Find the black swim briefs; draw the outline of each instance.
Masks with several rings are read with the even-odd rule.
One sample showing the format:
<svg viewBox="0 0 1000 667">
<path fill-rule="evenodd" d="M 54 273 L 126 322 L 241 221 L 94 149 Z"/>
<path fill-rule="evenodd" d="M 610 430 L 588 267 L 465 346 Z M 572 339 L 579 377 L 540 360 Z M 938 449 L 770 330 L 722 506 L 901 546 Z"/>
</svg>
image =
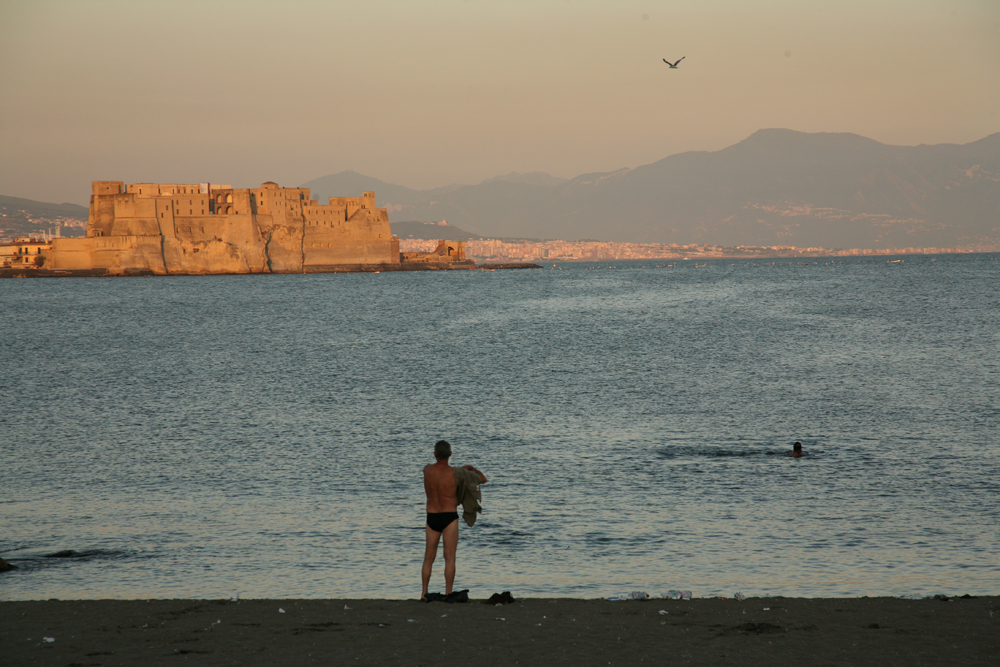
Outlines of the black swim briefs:
<svg viewBox="0 0 1000 667">
<path fill-rule="evenodd" d="M 458 512 L 444 512 L 440 513 L 427 513 L 427 526 L 436 532 L 441 532 L 454 521 L 458 519 Z"/>
</svg>

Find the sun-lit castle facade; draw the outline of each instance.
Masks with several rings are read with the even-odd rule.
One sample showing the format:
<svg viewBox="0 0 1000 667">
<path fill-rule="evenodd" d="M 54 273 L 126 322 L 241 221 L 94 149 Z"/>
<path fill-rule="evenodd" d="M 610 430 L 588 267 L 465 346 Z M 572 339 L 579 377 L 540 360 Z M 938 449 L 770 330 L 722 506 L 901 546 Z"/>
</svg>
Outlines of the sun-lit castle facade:
<svg viewBox="0 0 1000 667">
<path fill-rule="evenodd" d="M 375 192 L 365 192 L 359 197 L 331 197 L 325 205 L 311 199 L 309 188 L 283 188 L 270 181 L 258 188 L 240 189 L 211 183 L 185 184 L 125 183 L 118 181 L 93 181 L 86 239 L 55 239 L 45 268 L 73 270 L 105 270 L 111 274 L 293 273 L 353 270 L 400 264 L 399 241 L 392 237 L 386 208 L 375 208 Z"/>
</svg>

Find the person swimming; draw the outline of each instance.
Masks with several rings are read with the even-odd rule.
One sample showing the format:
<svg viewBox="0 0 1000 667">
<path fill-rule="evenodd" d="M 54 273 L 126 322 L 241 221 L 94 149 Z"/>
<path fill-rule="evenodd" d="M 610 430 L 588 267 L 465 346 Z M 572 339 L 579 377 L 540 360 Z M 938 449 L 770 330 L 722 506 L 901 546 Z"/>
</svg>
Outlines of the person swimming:
<svg viewBox="0 0 1000 667">
<path fill-rule="evenodd" d="M 793 445 L 793 449 L 789 456 L 796 457 L 802 457 L 804 454 L 802 450 L 802 446 L 801 442 L 795 442 Z"/>
</svg>

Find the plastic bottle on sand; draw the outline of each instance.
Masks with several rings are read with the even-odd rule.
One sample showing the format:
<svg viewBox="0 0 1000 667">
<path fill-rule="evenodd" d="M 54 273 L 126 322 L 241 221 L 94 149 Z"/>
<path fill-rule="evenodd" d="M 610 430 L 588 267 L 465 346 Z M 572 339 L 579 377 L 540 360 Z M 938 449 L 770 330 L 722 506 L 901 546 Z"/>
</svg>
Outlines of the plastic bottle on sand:
<svg viewBox="0 0 1000 667">
<path fill-rule="evenodd" d="M 625 592 L 616 594 L 608 597 L 608 601 L 642 600 L 646 600 L 650 598 L 649 594 L 643 591 L 633 591 L 629 592 Z"/>
</svg>

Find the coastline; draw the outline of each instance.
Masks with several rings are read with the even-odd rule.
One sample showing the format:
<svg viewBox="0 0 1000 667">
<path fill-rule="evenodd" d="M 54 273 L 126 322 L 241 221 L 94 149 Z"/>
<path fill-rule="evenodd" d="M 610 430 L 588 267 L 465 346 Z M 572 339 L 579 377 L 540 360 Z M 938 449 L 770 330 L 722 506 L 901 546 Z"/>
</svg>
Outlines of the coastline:
<svg viewBox="0 0 1000 667">
<path fill-rule="evenodd" d="M 396 264 L 358 264 L 311 266 L 300 272 L 269 272 L 236 273 L 230 272 L 158 274 L 148 269 L 127 269 L 120 272 L 111 272 L 106 269 L 56 269 L 34 268 L 0 268 L 0 279 L 23 278 L 51 278 L 134 277 L 167 277 L 190 276 L 245 275 L 285 275 L 327 273 L 370 273 L 393 272 L 483 270 L 541 268 L 539 265 L 530 263 L 476 264 L 470 261 L 457 261 L 455 262 L 403 262 Z"/>
<path fill-rule="evenodd" d="M 7 665 L 233 665 L 310 664 L 417 665 L 457 659 L 479 665 L 566 665 L 591 664 L 806 665 L 985 665 L 1000 662 L 1000 596 L 940 599 L 856 598 L 773 598 L 623 601 L 528 598 L 508 605 L 424 603 L 414 600 L 147 600 L 0 601 L 0 645 Z"/>
</svg>

